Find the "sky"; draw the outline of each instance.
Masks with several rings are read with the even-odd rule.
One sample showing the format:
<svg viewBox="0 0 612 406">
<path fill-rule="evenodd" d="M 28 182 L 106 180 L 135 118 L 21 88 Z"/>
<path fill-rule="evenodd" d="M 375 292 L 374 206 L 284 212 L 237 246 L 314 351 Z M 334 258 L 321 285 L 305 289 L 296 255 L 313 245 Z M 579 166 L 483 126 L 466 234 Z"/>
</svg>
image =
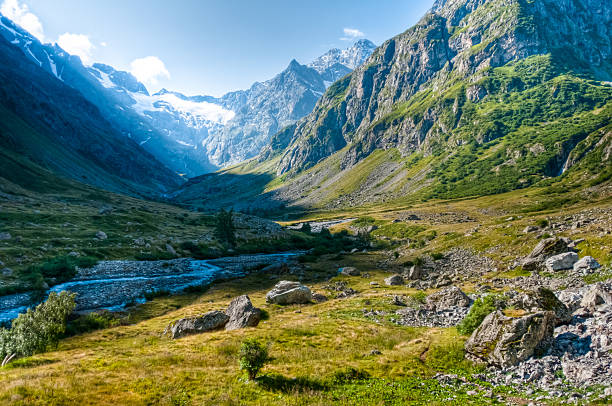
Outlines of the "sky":
<svg viewBox="0 0 612 406">
<path fill-rule="evenodd" d="M 332 48 L 346 48 L 358 39 L 366 38 L 378 45 L 414 25 L 433 4 L 433 0 L 311 0 L 305 1 L 259 0 L 0 0 L 0 12 L 15 21 L 44 42 L 57 43 L 70 53 L 79 55 L 86 64 L 97 62 L 109 64 L 117 69 L 130 71 L 153 92 L 163 88 L 182 92 L 188 95 L 208 95 L 219 96 L 229 91 L 249 88 L 254 82 L 267 80 L 280 73 L 294 58 L 304 65 Z"/>
</svg>

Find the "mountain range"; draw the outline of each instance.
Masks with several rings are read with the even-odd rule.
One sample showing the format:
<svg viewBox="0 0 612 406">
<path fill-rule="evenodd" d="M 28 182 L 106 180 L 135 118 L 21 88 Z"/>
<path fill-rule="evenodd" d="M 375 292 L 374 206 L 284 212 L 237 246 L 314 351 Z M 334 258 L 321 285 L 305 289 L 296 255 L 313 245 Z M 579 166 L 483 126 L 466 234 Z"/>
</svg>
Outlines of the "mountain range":
<svg viewBox="0 0 612 406">
<path fill-rule="evenodd" d="M 346 50 L 331 50 L 306 67 L 293 60 L 285 70 L 272 79 L 262 83 L 256 83 L 248 90 L 229 93 L 219 98 L 208 96 L 188 96 L 164 89 L 152 95 L 130 72 L 119 71 L 108 65 L 96 63 L 91 66 L 84 66 L 78 57 L 71 56 L 56 45 L 41 44 L 37 39 L 3 18 L 0 35 L 21 50 L 24 55 L 42 69 L 76 90 L 97 107 L 104 118 L 108 120 L 118 132 L 132 139 L 174 172 L 190 177 L 210 172 L 227 165 L 237 163 L 257 155 L 276 132 L 310 113 L 327 87 L 337 79 L 349 73 L 374 51 L 375 44 L 362 39 Z"/>
<path fill-rule="evenodd" d="M 612 4 L 604 0 L 440 0 L 414 27 L 382 44 L 361 66 L 329 87 L 310 115 L 275 135 L 257 159 L 210 176 L 191 179 L 176 195 L 177 201 L 203 207 L 233 206 L 238 208 L 305 207 L 329 208 L 405 200 L 478 196 L 560 181 L 578 185 L 602 183 L 610 179 L 612 147 Z"/>
</svg>

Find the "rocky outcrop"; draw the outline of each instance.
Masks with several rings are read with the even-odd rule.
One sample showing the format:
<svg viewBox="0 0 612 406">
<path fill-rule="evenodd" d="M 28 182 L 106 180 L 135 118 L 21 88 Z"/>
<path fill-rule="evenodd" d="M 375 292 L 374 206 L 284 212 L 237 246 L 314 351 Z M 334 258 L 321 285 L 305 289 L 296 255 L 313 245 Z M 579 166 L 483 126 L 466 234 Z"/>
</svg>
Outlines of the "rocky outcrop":
<svg viewBox="0 0 612 406">
<path fill-rule="evenodd" d="M 170 332 L 171 338 L 176 339 L 189 335 L 202 333 L 217 330 L 223 328 L 231 318 L 223 312 L 219 311 L 212 311 L 195 318 L 186 318 L 178 320 L 169 325 L 165 332 Z"/>
<path fill-rule="evenodd" d="M 281 281 L 276 284 L 272 290 L 267 293 L 266 298 L 266 302 L 281 305 L 298 304 L 306 304 L 311 302 L 312 298 L 311 290 L 306 286 L 298 282 L 286 281 Z"/>
<path fill-rule="evenodd" d="M 391 276 L 384 279 L 385 284 L 389 286 L 399 286 L 404 284 L 404 280 L 402 276 L 398 274 L 396 274 Z"/>
<path fill-rule="evenodd" d="M 570 247 L 572 241 L 568 238 L 547 238 L 539 242 L 533 250 L 521 263 L 522 267 L 526 270 L 533 270 L 541 268 L 544 266 L 544 262 L 550 257 L 572 251 Z"/>
<path fill-rule="evenodd" d="M 426 305 L 432 309 L 448 309 L 456 307 L 469 308 L 473 301 L 462 291 L 457 286 L 453 286 L 441 290 L 428 296 L 426 300 Z"/>
<path fill-rule="evenodd" d="M 555 316 L 555 324 L 558 325 L 565 324 L 571 321 L 571 311 L 551 290 L 541 287 L 537 288 L 539 289 L 524 292 L 515 295 L 509 299 L 507 305 L 513 308 L 530 312 L 534 312 L 544 310 L 553 312 Z M 510 295 L 509 291 L 506 295 Z"/>
<path fill-rule="evenodd" d="M 507 317 L 500 311 L 496 311 L 487 316 L 482 323 L 473 333 L 465 344 L 466 356 L 475 361 L 498 367 L 507 367 L 515 365 L 530 358 L 535 354 L 544 354 L 552 343 L 555 321 L 555 313 L 548 311 L 542 311 L 529 314 L 519 317 Z"/>
<path fill-rule="evenodd" d="M 469 309 L 473 302 L 471 298 L 458 288 L 453 286 L 441 290 L 428 296 L 423 304 L 419 303 L 415 305 L 414 300 L 410 298 L 404 300 L 396 296 L 394 298 L 394 302 L 400 302 L 409 307 L 396 311 L 397 318 L 392 320 L 399 325 L 411 326 L 444 327 L 449 327 L 458 325 L 465 317 L 468 313 Z"/>
<path fill-rule="evenodd" d="M 224 313 L 230 318 L 225 326 L 225 330 L 232 330 L 250 327 L 254 327 L 258 325 L 261 319 L 261 310 L 253 306 L 250 299 L 246 294 L 233 299 Z"/>
</svg>

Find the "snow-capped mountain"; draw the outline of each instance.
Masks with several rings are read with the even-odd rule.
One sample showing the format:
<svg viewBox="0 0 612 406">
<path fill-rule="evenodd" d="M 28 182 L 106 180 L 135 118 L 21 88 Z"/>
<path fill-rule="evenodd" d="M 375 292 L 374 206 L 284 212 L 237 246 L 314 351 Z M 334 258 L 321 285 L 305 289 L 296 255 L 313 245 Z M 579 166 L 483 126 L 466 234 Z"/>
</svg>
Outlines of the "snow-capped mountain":
<svg viewBox="0 0 612 406">
<path fill-rule="evenodd" d="M 135 141 L 173 171 L 191 178 L 256 156 L 274 134 L 310 113 L 318 100 L 333 82 L 349 73 L 369 56 L 376 46 L 369 41 L 362 39 L 346 50 L 333 49 L 307 66 L 293 60 L 285 70 L 270 80 L 254 84 L 247 90 L 228 93 L 220 98 L 208 96 L 188 96 L 164 89 L 152 95 L 130 72 L 116 70 L 110 66 L 98 63 L 85 67 L 79 57 L 70 55 L 56 45 L 42 44 L 29 34 L 16 26 L 3 16 L 0 20 L 0 34 L 42 68 L 78 91 L 88 100 L 99 108 L 101 113 L 121 133 Z"/>
</svg>

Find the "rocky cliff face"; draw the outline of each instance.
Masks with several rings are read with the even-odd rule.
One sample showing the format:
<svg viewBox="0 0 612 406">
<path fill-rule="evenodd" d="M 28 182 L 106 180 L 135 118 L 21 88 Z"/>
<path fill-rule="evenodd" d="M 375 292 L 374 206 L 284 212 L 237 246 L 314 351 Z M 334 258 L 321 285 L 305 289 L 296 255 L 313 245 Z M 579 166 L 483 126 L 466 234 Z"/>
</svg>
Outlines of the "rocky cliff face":
<svg viewBox="0 0 612 406">
<path fill-rule="evenodd" d="M 342 159 L 342 168 L 350 167 L 378 148 L 396 147 L 405 155 L 418 151 L 429 153 L 437 137 L 461 126 L 461 104 L 464 98 L 476 103 L 487 96 L 487 89 L 476 84 L 495 68 L 536 55 L 551 55 L 557 68 L 570 67 L 594 78 L 609 80 L 611 73 L 612 6 L 606 0 L 538 0 L 534 1 L 518 0 L 448 0 L 436 2 L 432 10 L 414 27 L 385 43 L 360 67 L 337 86 L 330 88 L 317 105 L 313 113 L 298 123 L 287 149 L 283 153 L 276 173 L 297 172 L 311 166 L 335 152 L 348 146 L 348 151 Z M 446 120 L 447 108 L 427 100 L 450 90 L 457 84 L 466 85 L 453 110 L 454 120 Z M 417 110 L 419 103 L 424 107 L 414 114 L 404 114 L 409 106 Z"/>
</svg>

